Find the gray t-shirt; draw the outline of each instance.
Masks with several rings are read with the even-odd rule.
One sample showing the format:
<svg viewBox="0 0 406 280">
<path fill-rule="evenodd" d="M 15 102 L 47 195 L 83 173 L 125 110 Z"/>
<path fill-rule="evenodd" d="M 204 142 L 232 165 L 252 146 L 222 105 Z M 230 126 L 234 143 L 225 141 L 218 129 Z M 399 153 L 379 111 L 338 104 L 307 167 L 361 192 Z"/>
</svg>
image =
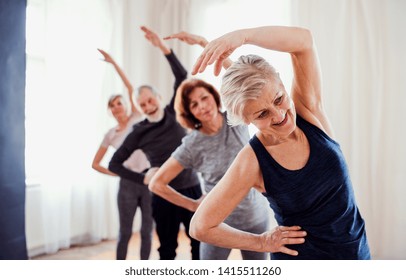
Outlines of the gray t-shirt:
<svg viewBox="0 0 406 280">
<path fill-rule="evenodd" d="M 207 193 L 215 186 L 224 175 L 238 153 L 248 142 L 249 138 L 248 129 L 246 125 L 230 127 L 226 121 L 226 115 L 224 112 L 223 117 L 223 125 L 219 132 L 215 135 L 210 136 L 203 134 L 197 130 L 194 130 L 182 139 L 182 144 L 172 153 L 172 157 L 176 159 L 184 168 L 191 168 L 200 173 L 204 182 L 204 188 Z M 228 225 L 241 229 L 261 223 L 269 218 L 268 206 L 264 196 L 252 188 L 247 195 L 225 221 Z"/>
</svg>

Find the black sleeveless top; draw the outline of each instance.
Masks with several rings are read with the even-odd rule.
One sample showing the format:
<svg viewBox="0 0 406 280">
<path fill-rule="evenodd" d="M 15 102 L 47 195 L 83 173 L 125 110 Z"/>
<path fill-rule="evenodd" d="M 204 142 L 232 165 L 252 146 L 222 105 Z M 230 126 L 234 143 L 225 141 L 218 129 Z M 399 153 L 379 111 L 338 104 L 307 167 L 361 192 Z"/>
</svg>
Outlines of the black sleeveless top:
<svg viewBox="0 0 406 280">
<path fill-rule="evenodd" d="M 324 132 L 297 115 L 297 126 L 303 131 L 307 138 L 310 146 L 310 155 L 308 161 L 304 167 L 298 170 L 288 170 L 277 163 L 254 134 L 249 143 L 256 154 L 263 177 L 267 198 L 274 212 L 276 220 L 279 225 L 289 226 L 298 225 L 307 232 L 305 243 L 286 246 L 299 252 L 299 256 L 292 256 L 282 253 L 271 253 L 271 259 L 371 259 L 366 235 L 364 222 L 357 207 L 347 166 L 339 144 L 333 140 Z"/>
</svg>

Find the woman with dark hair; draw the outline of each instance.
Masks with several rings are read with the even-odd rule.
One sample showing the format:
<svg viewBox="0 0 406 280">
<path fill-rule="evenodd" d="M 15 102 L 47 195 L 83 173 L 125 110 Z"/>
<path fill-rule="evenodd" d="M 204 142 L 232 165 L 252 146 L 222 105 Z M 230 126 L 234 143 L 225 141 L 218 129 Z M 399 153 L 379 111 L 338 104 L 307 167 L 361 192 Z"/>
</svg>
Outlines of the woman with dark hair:
<svg viewBox="0 0 406 280">
<path fill-rule="evenodd" d="M 221 113 L 221 106 L 220 95 L 213 86 L 199 79 L 192 79 L 182 82 L 177 91 L 175 101 L 176 120 L 184 127 L 193 130 L 182 139 L 182 144 L 173 152 L 171 156 L 160 168 L 151 180 L 149 187 L 152 192 L 177 205 L 194 212 L 197 208 L 202 199 L 192 199 L 183 195 L 172 188 L 169 183 L 184 169 L 189 168 L 201 173 L 206 193 L 210 192 L 224 174 L 242 147 L 247 143 L 249 138 L 247 125 L 229 127 L 226 122 L 226 113 Z M 268 212 L 266 208 L 266 201 L 262 195 L 253 190 L 251 190 L 226 220 L 225 223 L 242 230 L 258 234 L 268 229 Z M 231 249 L 211 245 L 207 243 L 200 243 L 200 259 L 216 259 L 223 260 L 228 258 Z M 267 258 L 266 254 L 241 249 L 242 259 L 262 260 Z M 201 37 L 183 32 L 181 37 L 191 44 L 198 42 Z"/>
</svg>

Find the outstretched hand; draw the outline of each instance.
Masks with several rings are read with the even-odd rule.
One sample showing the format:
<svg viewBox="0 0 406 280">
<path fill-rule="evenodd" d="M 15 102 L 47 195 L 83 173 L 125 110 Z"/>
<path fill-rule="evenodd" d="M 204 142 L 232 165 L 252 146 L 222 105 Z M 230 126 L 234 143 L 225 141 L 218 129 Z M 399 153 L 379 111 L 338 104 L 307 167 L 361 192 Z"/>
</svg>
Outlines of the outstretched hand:
<svg viewBox="0 0 406 280">
<path fill-rule="evenodd" d="M 194 45 L 197 44 L 203 47 L 205 47 L 206 46 L 208 42 L 207 41 L 204 37 L 186 32 L 184 31 L 178 33 L 167 36 L 162 39 L 166 40 L 173 39 L 177 39 L 190 45 Z"/>
<path fill-rule="evenodd" d="M 192 73 L 193 75 L 204 72 L 207 66 L 213 64 L 215 61 L 214 73 L 217 77 L 222 69 L 223 61 L 227 59 L 235 49 L 239 47 L 245 43 L 245 39 L 242 33 L 238 30 L 233 32 L 228 33 L 208 43 L 204 50 L 197 60 L 193 68 Z"/>
<path fill-rule="evenodd" d="M 113 63 L 114 61 L 110 55 L 108 53 L 101 49 L 98 49 L 99 52 L 103 55 L 104 59 L 104 61 L 108 62 L 109 63 Z"/>
<path fill-rule="evenodd" d="M 298 255 L 298 251 L 287 248 L 285 245 L 296 244 L 301 244 L 305 242 L 304 236 L 306 236 L 306 232 L 302 230 L 299 226 L 293 226 L 289 227 L 285 226 L 279 226 L 274 229 L 266 232 L 261 235 L 262 239 L 262 245 L 263 249 L 262 251 L 275 253 L 279 252 L 294 256 Z"/>
<path fill-rule="evenodd" d="M 145 26 L 141 26 L 141 30 L 144 32 L 144 36 L 147 40 L 151 42 L 152 45 L 156 47 L 160 47 L 162 44 L 162 42 L 160 38 L 156 33 L 149 29 Z"/>
</svg>

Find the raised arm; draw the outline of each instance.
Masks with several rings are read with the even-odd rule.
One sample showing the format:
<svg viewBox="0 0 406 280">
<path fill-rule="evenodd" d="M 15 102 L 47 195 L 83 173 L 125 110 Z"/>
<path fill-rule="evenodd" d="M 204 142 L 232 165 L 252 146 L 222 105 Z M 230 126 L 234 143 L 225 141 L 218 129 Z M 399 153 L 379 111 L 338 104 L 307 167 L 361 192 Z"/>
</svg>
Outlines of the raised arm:
<svg viewBox="0 0 406 280">
<path fill-rule="evenodd" d="M 131 112 L 134 114 L 141 115 L 141 113 L 137 110 L 132 98 L 134 89 L 132 85 L 127 77 L 124 72 L 110 55 L 106 52 L 104 50 L 98 49 L 98 50 L 103 56 L 105 61 L 108 63 L 112 64 L 116 71 L 119 75 L 124 84 L 127 89 L 128 96 L 131 107 Z"/>
<path fill-rule="evenodd" d="M 178 192 L 174 189 L 168 185 L 177 175 L 181 173 L 184 168 L 175 158 L 171 157 L 162 165 L 154 176 L 149 184 L 149 189 L 154 193 L 160 196 L 170 202 L 174 204 L 187 209 L 192 212 L 196 211 L 196 210 L 200 203 L 201 199 L 195 200 L 185 196 Z"/>
<path fill-rule="evenodd" d="M 145 26 L 141 26 L 141 30 L 144 32 L 144 36 L 154 47 L 158 47 L 162 52 L 165 55 L 169 55 L 171 52 L 170 48 L 168 48 L 157 34 L 153 31 Z"/>
<path fill-rule="evenodd" d="M 167 47 L 156 33 L 144 26 L 142 26 L 141 29 L 145 34 L 145 38 L 151 42 L 155 46 L 160 48 L 165 55 L 170 65 L 173 74 L 175 78 L 174 87 L 173 97 L 171 99 L 169 106 L 174 113 L 174 102 L 176 91 L 179 86 L 187 77 L 187 72 L 186 70 L 173 52 Z"/>
<path fill-rule="evenodd" d="M 192 219 L 190 229 L 191 236 L 201 241 L 225 248 L 233 248 L 261 252 L 281 252 L 292 255 L 297 255 L 298 252 L 290 249 L 285 246 L 287 244 L 300 244 L 304 242 L 305 232 L 300 230 L 299 226 L 287 227 L 280 226 L 271 231 L 268 231 L 261 234 L 256 234 L 238 230 L 229 226 L 223 222 L 226 218 L 248 193 L 252 186 L 255 186 L 258 190 L 263 191 L 262 174 L 261 176 L 256 157 L 251 148 L 246 145 L 238 155 L 226 173 L 216 186 L 211 190 L 199 206 Z"/>
<path fill-rule="evenodd" d="M 207 66 L 215 63 L 215 75 L 219 74 L 222 62 L 236 49 L 245 44 L 250 44 L 271 50 L 289 53 L 291 55 L 294 73 L 291 96 L 295 104 L 297 112 L 303 117 L 325 131 L 328 135 L 332 136 L 333 132 L 322 105 L 322 93 L 321 72 L 316 49 L 311 32 L 306 29 L 298 27 L 270 26 L 237 30 L 226 34 L 211 42 L 207 45 L 195 64 L 192 74 L 204 71 Z"/>
<path fill-rule="evenodd" d="M 190 45 L 199 45 L 204 48 L 205 48 L 208 43 L 207 39 L 201 36 L 182 31 L 183 32 L 176 33 L 163 38 L 165 39 L 163 40 L 177 39 Z M 224 60 L 222 64 L 225 69 L 227 69 L 232 63 L 231 59 L 228 58 Z"/>
</svg>

